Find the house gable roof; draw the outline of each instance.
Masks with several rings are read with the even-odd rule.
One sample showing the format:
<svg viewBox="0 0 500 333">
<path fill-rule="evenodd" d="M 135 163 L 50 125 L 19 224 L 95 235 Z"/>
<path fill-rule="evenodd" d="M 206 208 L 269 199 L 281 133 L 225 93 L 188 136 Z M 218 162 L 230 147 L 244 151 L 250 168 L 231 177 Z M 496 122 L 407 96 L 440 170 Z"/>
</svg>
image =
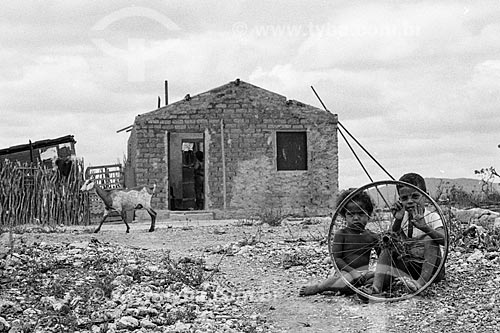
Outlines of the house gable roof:
<svg viewBox="0 0 500 333">
<path fill-rule="evenodd" d="M 147 119 L 167 116 L 174 113 L 182 108 L 186 108 L 186 103 L 190 103 L 197 102 L 198 108 L 200 103 L 207 105 L 224 103 L 225 99 L 233 99 L 234 95 L 245 91 L 249 92 L 249 96 L 255 96 L 254 103 L 258 103 L 264 105 L 272 103 L 282 103 L 296 108 L 290 108 L 291 113 L 305 112 L 309 113 L 312 112 L 321 114 L 332 119 L 336 122 L 337 116 L 329 112 L 307 104 L 294 100 L 289 100 L 284 96 L 279 94 L 251 84 L 236 78 L 236 80 L 193 96 L 187 95 L 183 99 L 168 105 L 137 116 L 143 121 Z"/>
</svg>

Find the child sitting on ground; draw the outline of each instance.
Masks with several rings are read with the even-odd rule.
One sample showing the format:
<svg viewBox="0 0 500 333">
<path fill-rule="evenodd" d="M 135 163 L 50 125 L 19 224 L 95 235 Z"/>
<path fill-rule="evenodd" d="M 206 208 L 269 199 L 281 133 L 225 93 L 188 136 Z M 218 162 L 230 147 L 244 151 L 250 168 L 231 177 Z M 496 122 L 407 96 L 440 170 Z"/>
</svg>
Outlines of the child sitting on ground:
<svg viewBox="0 0 500 333">
<path fill-rule="evenodd" d="M 351 290 L 342 278 L 341 274 L 352 284 L 364 283 L 368 280 L 373 277 L 373 272 L 369 272 L 368 267 L 372 250 L 378 242 L 377 235 L 370 231 L 365 229 L 374 209 L 372 201 L 369 195 L 365 192 L 361 192 L 352 198 L 339 212 L 340 216 L 344 217 L 347 223 L 345 227 L 338 231 L 334 234 L 332 251 L 335 262 L 337 266 L 341 271 L 340 273 L 334 269 L 329 277 L 325 280 L 318 283 L 302 286 L 299 291 L 299 296 L 305 296 L 312 295 L 328 291 L 347 293 Z M 336 204 L 339 205 L 354 189 L 350 189 L 340 194 Z"/>
<path fill-rule="evenodd" d="M 392 232 L 400 233 L 404 240 L 404 244 L 408 253 L 404 256 L 397 252 L 383 250 L 379 257 L 372 288 L 369 293 L 380 293 L 395 280 L 401 282 L 411 291 L 415 292 L 428 283 L 436 272 L 442 260 L 440 246 L 444 245 L 443 222 L 438 213 L 427 211 L 425 196 L 413 188 L 401 185 L 396 187 L 400 199 L 393 208 L 394 221 Z M 426 184 L 423 177 L 415 173 L 409 173 L 401 176 L 400 181 L 416 186 L 424 192 L 426 191 Z M 438 282 L 444 278 L 444 265 L 443 267 L 433 282 Z"/>
</svg>

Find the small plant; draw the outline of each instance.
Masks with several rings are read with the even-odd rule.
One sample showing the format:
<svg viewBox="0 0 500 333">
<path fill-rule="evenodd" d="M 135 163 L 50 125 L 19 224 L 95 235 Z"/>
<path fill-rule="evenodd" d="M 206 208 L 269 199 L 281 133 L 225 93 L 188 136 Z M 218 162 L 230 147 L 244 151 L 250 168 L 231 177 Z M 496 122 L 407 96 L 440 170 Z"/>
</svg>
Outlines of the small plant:
<svg viewBox="0 0 500 333">
<path fill-rule="evenodd" d="M 96 278 L 95 285 L 95 289 L 102 291 L 103 296 L 107 298 L 111 298 L 112 291 L 115 289 L 115 285 L 113 284 L 112 283 L 116 276 L 113 274 L 109 272 L 103 272 L 101 275 Z"/>
<path fill-rule="evenodd" d="M 239 240 L 237 245 L 241 247 L 246 246 L 251 246 L 256 245 L 256 244 L 261 242 L 262 234 L 262 230 L 261 226 L 258 226 L 258 227 L 254 234 L 250 234 L 250 235 L 245 234 L 245 237 Z"/>
<path fill-rule="evenodd" d="M 466 191 L 461 187 L 457 187 L 456 185 L 453 185 L 450 190 L 450 204 L 451 204 L 455 206 L 463 208 L 468 207 L 475 207 L 479 206 L 479 205 L 473 194 Z"/>
<path fill-rule="evenodd" d="M 488 168 L 483 168 L 479 170 L 475 170 L 474 173 L 481 176 L 482 187 L 482 191 L 486 194 L 487 194 L 492 191 L 493 191 L 493 181 L 495 177 L 499 177 L 500 179 L 500 176 L 496 171 L 494 167 L 490 167 Z"/>
<path fill-rule="evenodd" d="M 189 323 L 193 322 L 196 318 L 196 314 L 193 307 L 191 306 L 185 306 L 174 309 L 174 310 L 167 313 L 164 322 L 167 325 L 172 325 L 179 321 L 182 322 Z"/>
<path fill-rule="evenodd" d="M 280 208 L 276 209 L 270 208 L 264 208 L 258 215 L 259 219 L 264 223 L 266 223 L 270 225 L 271 226 L 280 226 L 282 222 L 288 215 L 283 214 Z"/>
<path fill-rule="evenodd" d="M 313 231 L 314 232 L 308 231 L 310 241 L 316 241 L 320 243 L 320 245 L 322 245 L 326 244 L 327 241 L 328 231 L 322 230 L 320 228 L 316 227 Z"/>
<path fill-rule="evenodd" d="M 167 255 L 163 258 L 162 262 L 165 266 L 168 272 L 167 276 L 170 283 L 177 282 L 181 282 L 186 285 L 190 287 L 195 288 L 201 285 L 206 280 L 205 273 L 205 261 L 200 258 L 198 259 L 187 257 L 182 258 L 176 261 L 170 258 L 170 254 L 168 252 Z"/>
<path fill-rule="evenodd" d="M 308 261 L 307 262 L 307 257 L 304 253 L 300 252 L 296 252 L 288 253 L 284 253 L 281 258 L 281 265 L 284 269 L 288 269 L 294 266 L 300 266 L 305 265 Z"/>
</svg>

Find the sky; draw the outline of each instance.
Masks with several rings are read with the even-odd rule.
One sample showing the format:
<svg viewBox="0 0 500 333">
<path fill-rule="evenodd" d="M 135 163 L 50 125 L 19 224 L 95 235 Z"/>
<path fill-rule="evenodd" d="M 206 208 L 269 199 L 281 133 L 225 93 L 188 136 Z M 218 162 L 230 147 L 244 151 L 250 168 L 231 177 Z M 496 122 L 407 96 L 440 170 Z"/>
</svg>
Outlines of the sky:
<svg viewBox="0 0 500 333">
<path fill-rule="evenodd" d="M 195 95 L 238 79 L 316 107 L 323 108 L 310 87 L 315 88 L 330 112 L 337 114 L 340 122 L 375 158 L 395 179 L 407 172 L 417 172 L 427 177 L 450 178 L 477 178 L 473 170 L 493 166 L 500 167 L 500 1 L 302 1 L 294 0 L 264 1 L 260 0 L 150 1 L 31 1 L 3 0 L 0 14 L 0 148 L 68 135 L 75 135 L 77 155 L 93 166 L 122 162 L 125 156 L 129 133 L 116 131 L 134 123 L 135 116 L 156 109 L 159 95 L 164 105 L 164 81 L 169 80 L 169 103 L 180 100 L 187 94 Z M 339 188 L 360 186 L 371 182 L 339 134 Z M 372 180 L 389 179 L 387 175 L 351 141 Z"/>
</svg>

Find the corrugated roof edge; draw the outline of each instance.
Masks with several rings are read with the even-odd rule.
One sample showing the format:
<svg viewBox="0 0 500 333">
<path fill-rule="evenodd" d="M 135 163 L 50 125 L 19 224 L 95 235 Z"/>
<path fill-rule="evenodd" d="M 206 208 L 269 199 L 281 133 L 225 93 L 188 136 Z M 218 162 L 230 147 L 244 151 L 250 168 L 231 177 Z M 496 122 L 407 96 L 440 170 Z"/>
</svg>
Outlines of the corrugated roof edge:
<svg viewBox="0 0 500 333">
<path fill-rule="evenodd" d="M 31 147 L 34 149 L 42 148 L 43 147 L 56 145 L 69 142 L 76 143 L 73 135 L 68 135 L 53 139 L 48 139 L 36 141 L 31 143 Z M 0 149 L 0 155 L 4 155 L 18 152 L 28 150 L 30 149 L 30 143 L 26 144 L 18 145 L 2 149 Z"/>
</svg>

